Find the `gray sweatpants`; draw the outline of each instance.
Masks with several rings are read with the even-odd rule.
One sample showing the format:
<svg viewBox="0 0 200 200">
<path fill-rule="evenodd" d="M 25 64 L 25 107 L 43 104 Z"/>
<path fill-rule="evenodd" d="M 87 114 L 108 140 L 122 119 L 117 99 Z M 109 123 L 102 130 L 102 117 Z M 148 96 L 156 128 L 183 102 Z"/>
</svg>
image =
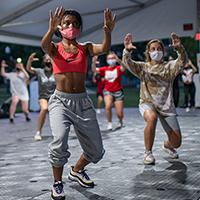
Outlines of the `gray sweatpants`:
<svg viewBox="0 0 200 200">
<path fill-rule="evenodd" d="M 92 103 L 90 99 L 86 93 L 71 94 L 62 92 L 56 90 L 49 100 L 49 111 L 50 125 L 53 137 L 53 141 L 49 145 L 49 160 L 52 165 L 57 167 L 62 166 L 67 163 L 70 153 L 68 149 L 68 138 L 71 124 L 73 125 L 78 139 L 80 143 L 83 150 L 83 153 L 86 159 L 91 162 L 96 163 L 103 157 L 105 151 L 103 147 L 101 134 L 98 123 L 96 117 L 96 113 Z"/>
</svg>

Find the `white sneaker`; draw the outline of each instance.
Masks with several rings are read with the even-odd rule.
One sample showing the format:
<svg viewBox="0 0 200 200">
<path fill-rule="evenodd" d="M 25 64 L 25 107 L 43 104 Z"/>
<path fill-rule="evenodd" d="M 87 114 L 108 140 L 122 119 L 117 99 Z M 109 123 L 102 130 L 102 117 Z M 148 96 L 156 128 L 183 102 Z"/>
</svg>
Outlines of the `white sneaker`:
<svg viewBox="0 0 200 200">
<path fill-rule="evenodd" d="M 107 126 L 107 130 L 112 130 L 113 129 L 112 124 L 112 122 L 108 122 Z"/>
<path fill-rule="evenodd" d="M 96 113 L 99 114 L 101 113 L 101 110 L 100 109 L 96 109 Z"/>
<path fill-rule="evenodd" d="M 143 161 L 145 165 L 150 165 L 155 164 L 155 159 L 151 151 L 145 151 L 144 156 L 144 160 Z"/>
<path fill-rule="evenodd" d="M 34 140 L 37 141 L 41 141 L 42 139 L 41 133 L 38 131 L 37 131 L 34 137 Z"/>
<path fill-rule="evenodd" d="M 179 156 L 176 150 L 174 149 L 172 149 L 166 148 L 163 144 L 162 148 L 169 156 L 169 157 L 173 159 L 177 159 Z"/>
<path fill-rule="evenodd" d="M 188 106 L 185 111 L 188 112 L 190 111 L 190 108 Z"/>
</svg>

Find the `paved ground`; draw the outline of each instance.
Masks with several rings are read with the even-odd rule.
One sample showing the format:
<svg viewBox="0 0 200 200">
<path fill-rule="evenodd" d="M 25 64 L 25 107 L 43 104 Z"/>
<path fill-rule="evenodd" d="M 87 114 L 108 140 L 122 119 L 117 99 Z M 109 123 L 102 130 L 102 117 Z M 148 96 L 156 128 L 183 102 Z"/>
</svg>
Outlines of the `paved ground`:
<svg viewBox="0 0 200 200">
<path fill-rule="evenodd" d="M 74 183 L 69 182 L 67 179 L 70 165 L 74 164 L 81 151 L 80 147 L 73 130 L 71 132 L 69 143 L 72 155 L 64 170 L 65 191 L 67 195 L 67 200 L 151 200 L 196 200 L 200 199 L 200 110 L 186 114 L 184 110 L 178 109 L 179 117 L 178 117 L 183 133 L 183 145 L 179 151 L 180 155 L 180 159 L 174 161 L 167 158 L 165 154 L 160 148 L 163 142 L 165 135 L 159 123 L 157 129 L 156 139 L 154 147 L 154 154 L 156 158 L 156 166 L 143 166 L 142 161 L 144 148 L 143 141 L 143 133 L 144 123 L 139 114 L 137 109 L 125 109 L 125 121 L 126 127 L 112 132 L 105 132 L 106 121 L 103 113 L 98 116 L 106 152 L 104 159 L 97 164 L 88 166 L 88 173 L 95 181 L 97 185 L 92 189 L 85 189 Z M 25 122 L 23 116 L 19 113 L 15 119 L 15 124 L 9 124 L 7 119 L 0 120 L 0 200 L 50 200 L 50 190 L 52 182 L 51 168 L 48 162 L 47 157 L 48 144 L 52 139 L 47 120 L 44 129 L 44 139 L 40 142 L 34 142 L 33 137 L 38 113 L 31 113 L 32 122 Z"/>
</svg>

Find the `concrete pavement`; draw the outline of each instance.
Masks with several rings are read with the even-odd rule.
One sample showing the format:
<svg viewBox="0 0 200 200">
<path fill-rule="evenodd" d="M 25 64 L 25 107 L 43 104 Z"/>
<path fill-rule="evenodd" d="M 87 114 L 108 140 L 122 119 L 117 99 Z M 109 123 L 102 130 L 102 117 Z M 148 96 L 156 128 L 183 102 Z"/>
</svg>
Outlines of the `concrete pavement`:
<svg viewBox="0 0 200 200">
<path fill-rule="evenodd" d="M 69 139 L 69 143 L 71 155 L 69 162 L 65 167 L 63 179 L 67 200 L 196 200 L 200 199 L 200 109 L 193 112 L 187 113 L 182 109 L 178 109 L 178 119 L 182 130 L 183 138 L 183 143 L 179 151 L 180 158 L 177 160 L 170 160 L 161 148 L 163 141 L 166 135 L 158 122 L 156 137 L 153 152 L 156 159 L 156 166 L 144 166 L 142 162 L 144 149 L 143 138 L 144 121 L 140 115 L 137 108 L 125 109 L 125 127 L 121 129 L 110 132 L 105 131 L 106 125 L 106 121 L 104 113 L 98 115 L 99 122 L 106 152 L 104 158 L 96 165 L 92 164 L 87 167 L 89 176 L 95 180 L 96 186 L 92 189 L 87 189 L 81 188 L 78 184 L 69 182 L 67 176 L 71 165 L 75 163 L 81 152 L 80 146 L 72 128 Z M 48 144 L 52 139 L 49 127 L 49 122 L 47 119 L 43 132 L 43 140 L 37 143 L 33 139 L 38 113 L 31 113 L 31 122 L 25 122 L 23 114 L 17 114 L 14 124 L 10 124 L 7 119 L 0 119 L 0 200 L 50 200 L 50 191 L 53 179 L 47 156 L 48 150 Z M 113 122 L 117 122 L 115 116 Z"/>
</svg>

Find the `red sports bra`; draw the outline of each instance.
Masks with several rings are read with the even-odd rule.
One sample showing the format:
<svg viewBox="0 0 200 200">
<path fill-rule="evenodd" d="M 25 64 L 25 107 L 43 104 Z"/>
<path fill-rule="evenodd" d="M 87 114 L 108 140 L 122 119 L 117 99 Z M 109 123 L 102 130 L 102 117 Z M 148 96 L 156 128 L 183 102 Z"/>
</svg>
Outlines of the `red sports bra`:
<svg viewBox="0 0 200 200">
<path fill-rule="evenodd" d="M 55 74 L 67 72 L 75 72 L 86 73 L 87 71 L 87 57 L 86 52 L 83 46 L 79 44 L 77 45 L 78 51 L 76 54 L 68 53 L 65 51 L 63 45 L 61 41 L 57 46 L 57 52 L 55 56 L 54 58 L 53 56 L 53 73 Z"/>
</svg>

